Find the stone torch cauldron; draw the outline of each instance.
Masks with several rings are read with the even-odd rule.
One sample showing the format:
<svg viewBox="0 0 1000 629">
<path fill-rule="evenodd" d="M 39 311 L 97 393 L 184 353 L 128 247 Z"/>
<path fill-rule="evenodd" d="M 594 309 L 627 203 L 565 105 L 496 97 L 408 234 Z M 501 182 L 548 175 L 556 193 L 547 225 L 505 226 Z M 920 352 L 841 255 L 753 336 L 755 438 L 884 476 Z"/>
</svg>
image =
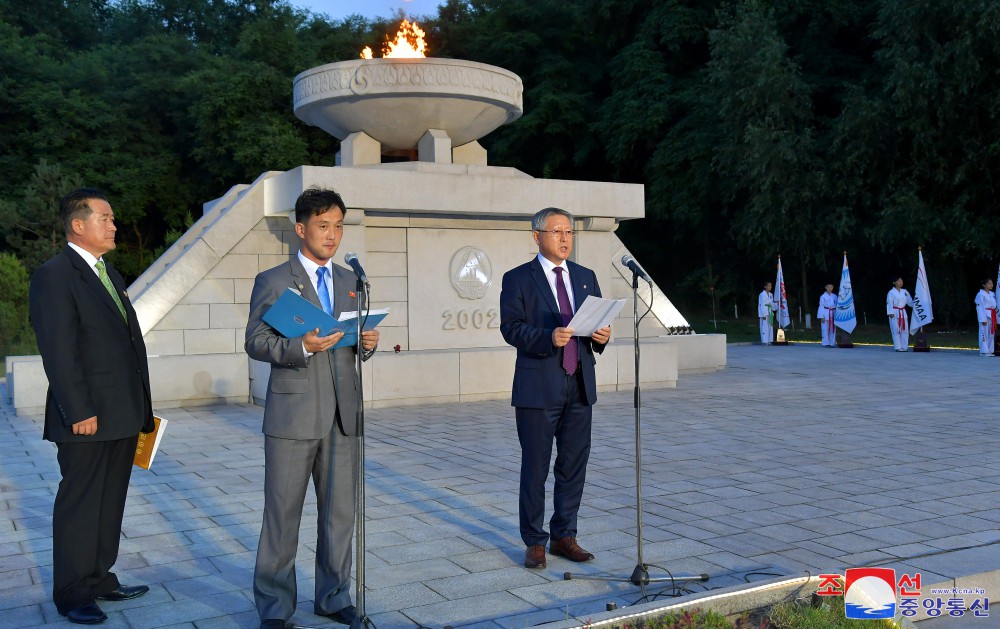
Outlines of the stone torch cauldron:
<svg viewBox="0 0 1000 629">
<path fill-rule="evenodd" d="M 502 125 L 518 119 L 523 114 L 522 83 L 518 75 L 498 67 L 462 60 L 431 58 L 378 58 L 354 60 L 323 65 L 304 71 L 295 77 L 293 87 L 295 115 L 308 124 L 319 127 L 341 140 L 356 132 L 362 132 L 381 143 L 382 153 L 413 149 L 428 130 L 443 130 L 455 147 L 475 141 Z"/>
</svg>

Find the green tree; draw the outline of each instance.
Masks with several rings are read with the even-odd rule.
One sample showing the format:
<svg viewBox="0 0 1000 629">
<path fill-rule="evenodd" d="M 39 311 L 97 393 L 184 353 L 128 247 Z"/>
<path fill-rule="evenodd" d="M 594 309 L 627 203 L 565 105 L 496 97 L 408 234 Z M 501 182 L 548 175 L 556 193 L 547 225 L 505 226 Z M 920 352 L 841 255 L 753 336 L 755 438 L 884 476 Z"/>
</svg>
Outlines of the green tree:
<svg viewBox="0 0 1000 629">
<path fill-rule="evenodd" d="M 813 113 L 809 87 L 803 79 L 800 66 L 788 57 L 788 47 L 778 31 L 773 11 L 758 0 L 738 1 L 721 14 L 720 28 L 710 34 L 712 57 L 708 68 L 718 105 L 723 140 L 717 146 L 715 158 L 736 244 L 750 253 L 763 265 L 784 251 L 786 259 L 794 253 L 800 263 L 803 296 L 808 291 L 807 265 L 820 261 L 829 235 L 845 233 L 850 225 L 851 214 L 833 207 L 826 195 L 824 175 L 812 130 Z"/>
<path fill-rule="evenodd" d="M 514 166 L 535 176 L 574 179 L 609 179 L 600 145 L 591 127 L 594 113 L 606 90 L 605 72 L 602 55 L 587 16 L 576 4 L 553 0 L 470 0 L 467 10 L 461 11 L 449 4 L 450 30 L 460 30 L 466 40 L 449 42 L 447 52 L 455 56 L 499 66 L 519 74 L 524 84 L 524 114 L 515 124 L 502 127 L 481 142 L 489 149 L 492 163 Z"/>
<path fill-rule="evenodd" d="M 36 351 L 33 331 L 29 324 L 29 312 L 28 297 L 29 283 L 27 271 L 15 255 L 5 252 L 0 254 L 0 350 L 5 356 L 20 352 L 31 353 Z"/>
<path fill-rule="evenodd" d="M 732 250 L 719 235 L 722 208 L 718 176 L 711 160 L 719 139 L 718 115 L 705 70 L 709 52 L 707 33 L 716 24 L 715 3 L 685 1 L 655 2 L 628 0 L 596 0 L 590 10 L 597 15 L 598 36 L 609 49 L 610 95 L 602 102 L 595 126 L 615 180 L 646 184 L 646 219 L 624 223 L 618 232 L 643 263 L 663 277 L 666 269 L 672 270 L 673 299 L 687 295 L 704 305 L 710 285 L 720 297 L 732 292 L 733 273 L 719 274 L 716 269 L 737 266 L 730 263 Z"/>
<path fill-rule="evenodd" d="M 993 2 L 940 1 L 903 4 L 883 2 L 874 34 L 883 45 L 876 57 L 885 77 L 878 97 L 885 105 L 880 111 L 891 116 L 891 132 L 884 145 L 891 166 L 878 195 L 877 222 L 869 232 L 876 243 L 887 248 L 941 241 L 938 247 L 952 256 L 997 254 L 1000 211 L 1000 83 L 1000 38 L 1000 6 Z"/>
<path fill-rule="evenodd" d="M 82 185 L 79 175 L 65 173 L 60 165 L 49 163 L 43 158 L 37 165 L 24 187 L 19 199 L 0 199 L 0 234 L 5 248 L 13 252 L 30 272 L 62 249 L 65 242 L 65 234 L 59 218 L 59 200 L 66 194 Z"/>
</svg>

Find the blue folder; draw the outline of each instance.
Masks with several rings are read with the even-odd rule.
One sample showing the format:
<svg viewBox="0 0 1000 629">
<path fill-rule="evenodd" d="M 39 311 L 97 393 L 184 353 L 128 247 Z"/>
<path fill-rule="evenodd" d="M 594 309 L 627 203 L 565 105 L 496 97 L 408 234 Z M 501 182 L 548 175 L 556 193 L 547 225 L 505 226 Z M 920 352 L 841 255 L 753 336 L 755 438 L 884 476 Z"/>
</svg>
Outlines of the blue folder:
<svg viewBox="0 0 1000 629">
<path fill-rule="evenodd" d="M 313 330 L 319 328 L 319 336 L 327 336 L 340 330 L 345 335 L 333 348 L 353 346 L 358 345 L 356 311 L 343 312 L 341 316 L 345 320 L 339 320 L 312 303 L 290 288 L 287 288 L 262 317 L 264 321 L 273 327 L 278 333 L 287 338 L 298 338 Z M 373 330 L 387 315 L 388 309 L 371 310 L 365 321 L 365 311 L 361 311 L 364 324 L 363 331 Z"/>
</svg>

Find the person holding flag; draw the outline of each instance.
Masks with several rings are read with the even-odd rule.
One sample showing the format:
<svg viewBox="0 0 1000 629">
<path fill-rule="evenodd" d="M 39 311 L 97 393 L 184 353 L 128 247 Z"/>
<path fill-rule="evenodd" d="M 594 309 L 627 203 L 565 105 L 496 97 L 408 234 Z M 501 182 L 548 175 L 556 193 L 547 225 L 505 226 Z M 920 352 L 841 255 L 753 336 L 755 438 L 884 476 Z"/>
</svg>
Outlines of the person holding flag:
<svg viewBox="0 0 1000 629">
<path fill-rule="evenodd" d="M 886 301 L 889 324 L 895 351 L 900 352 L 908 352 L 908 345 L 907 315 L 906 306 L 914 307 L 913 300 L 909 292 L 903 288 L 904 280 L 900 275 L 896 275 L 893 281 L 893 288 L 888 292 Z"/>
<path fill-rule="evenodd" d="M 773 318 L 776 305 L 772 291 L 773 284 L 769 281 L 764 283 L 764 288 L 758 298 L 758 309 L 761 343 L 766 346 L 771 344 L 773 339 Z"/>
<path fill-rule="evenodd" d="M 822 343 L 822 347 L 836 347 L 835 339 L 836 333 L 835 319 L 837 308 L 837 295 L 833 293 L 834 286 L 832 282 L 825 285 L 825 292 L 820 298 L 817 319 L 820 323 Z"/>
<path fill-rule="evenodd" d="M 994 355 L 994 346 L 997 324 L 997 302 L 996 295 L 993 291 L 994 285 L 992 279 L 987 278 L 982 281 L 980 290 L 975 299 L 978 320 L 980 324 L 979 342 L 980 346 L 980 356 L 989 357 Z"/>
<path fill-rule="evenodd" d="M 994 346 L 993 351 L 994 355 L 1000 356 L 1000 347 L 997 342 L 1000 339 L 994 338 Z M 998 269 L 998 275 L 997 280 L 994 285 L 995 290 L 1000 290 L 1000 269 Z M 994 291 L 994 295 L 996 294 Z"/>
</svg>

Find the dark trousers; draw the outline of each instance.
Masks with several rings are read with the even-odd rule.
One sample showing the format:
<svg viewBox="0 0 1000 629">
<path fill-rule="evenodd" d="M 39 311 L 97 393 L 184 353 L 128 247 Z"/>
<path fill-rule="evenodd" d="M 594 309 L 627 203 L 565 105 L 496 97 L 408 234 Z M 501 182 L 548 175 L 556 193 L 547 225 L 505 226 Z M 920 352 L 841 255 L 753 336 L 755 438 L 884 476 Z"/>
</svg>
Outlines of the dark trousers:
<svg viewBox="0 0 1000 629">
<path fill-rule="evenodd" d="M 521 540 L 528 546 L 547 543 L 549 535 L 544 529 L 545 487 L 550 465 L 553 440 L 555 440 L 557 454 L 554 467 L 553 513 L 549 523 L 551 536 L 556 538 L 575 537 L 577 533 L 577 515 L 583 492 L 591 444 L 592 407 L 584 402 L 582 377 L 578 369 L 575 375 L 565 377 L 564 390 L 559 397 L 564 402 L 559 406 L 547 409 L 515 408 L 518 433 L 522 453 L 519 506 Z"/>
<path fill-rule="evenodd" d="M 119 587 L 118 579 L 111 569 L 117 559 L 126 498 L 137 440 L 136 436 L 118 440 L 57 444 L 57 458 L 62 476 L 53 506 L 53 600 L 58 611 L 64 615 Z"/>
</svg>

